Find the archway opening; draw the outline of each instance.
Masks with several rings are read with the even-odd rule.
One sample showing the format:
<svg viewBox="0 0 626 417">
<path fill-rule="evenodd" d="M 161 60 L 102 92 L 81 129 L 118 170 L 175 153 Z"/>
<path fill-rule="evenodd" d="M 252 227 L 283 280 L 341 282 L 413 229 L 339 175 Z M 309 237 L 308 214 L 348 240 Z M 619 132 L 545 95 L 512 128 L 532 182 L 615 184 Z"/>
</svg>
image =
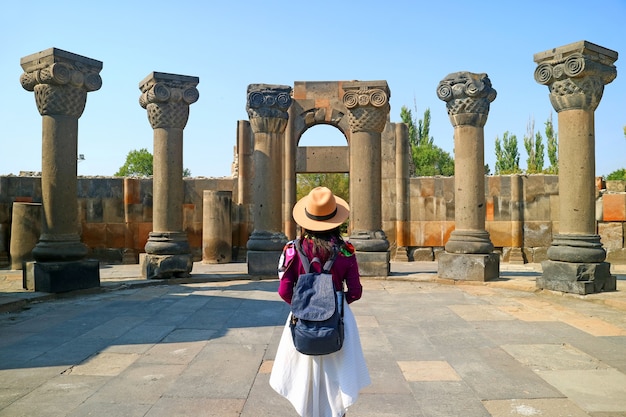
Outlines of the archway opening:
<svg viewBox="0 0 626 417">
<path fill-rule="evenodd" d="M 348 153 L 346 138 L 338 128 L 330 125 L 319 124 L 307 129 L 300 138 L 298 146 L 306 156 L 306 168 L 297 170 L 296 175 L 296 196 L 298 200 L 308 194 L 310 190 L 318 186 L 328 187 L 334 194 L 349 202 L 349 164 L 347 158 Z M 342 226 L 342 234 L 348 235 L 349 218 Z"/>
</svg>

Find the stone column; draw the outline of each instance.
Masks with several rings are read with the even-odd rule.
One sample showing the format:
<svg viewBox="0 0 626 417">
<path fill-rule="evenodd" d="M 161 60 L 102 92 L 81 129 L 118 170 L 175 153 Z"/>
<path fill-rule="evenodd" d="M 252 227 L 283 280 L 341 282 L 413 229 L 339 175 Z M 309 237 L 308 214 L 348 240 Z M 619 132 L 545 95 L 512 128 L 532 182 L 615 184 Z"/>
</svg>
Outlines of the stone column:
<svg viewBox="0 0 626 417">
<path fill-rule="evenodd" d="M 350 180 L 351 232 L 350 241 L 357 251 L 361 276 L 387 276 L 389 272 L 389 243 L 382 228 L 382 219 L 381 198 L 382 194 L 381 155 L 381 134 L 388 120 L 390 109 L 389 101 L 390 91 L 386 81 L 372 81 L 368 82 L 343 82 L 343 102 L 347 109 L 351 136 L 349 148 L 350 156 Z"/>
<path fill-rule="evenodd" d="M 395 261 L 408 261 L 408 247 L 410 243 L 409 210 L 410 212 L 409 195 L 409 160 L 411 153 L 409 142 L 408 126 L 404 123 L 395 124 L 396 152 L 395 156 L 396 160 L 396 218 L 396 231 L 397 247 Z"/>
<path fill-rule="evenodd" d="M 142 93 L 140 97 L 140 105 L 147 110 L 149 122 L 154 130 L 153 175 L 153 230 L 149 235 L 145 248 L 146 253 L 139 258 L 143 278 L 156 279 L 189 276 L 193 266 L 193 261 L 186 233 L 183 229 L 183 206 L 184 196 L 183 167 L 183 130 L 189 118 L 189 106 L 198 100 L 199 93 L 196 87 L 199 82 L 199 77 L 153 72 L 138 85 Z"/>
<path fill-rule="evenodd" d="M 55 48 L 51 48 L 22 58 L 20 63 L 24 72 L 20 79 L 23 89 L 34 92 L 37 107 L 42 117 L 42 193 L 43 215 L 42 234 L 32 253 L 35 261 L 26 264 L 24 281 L 33 285 L 34 290 L 48 292 L 61 292 L 100 286 L 98 261 L 84 259 L 89 250 L 80 240 L 78 229 L 77 177 L 78 121 L 85 108 L 87 93 L 101 88 L 102 80 L 99 74 L 102 68 L 102 62 Z"/>
<path fill-rule="evenodd" d="M 237 192 L 237 209 L 239 229 L 238 228 L 237 249 L 237 260 L 246 259 L 247 248 L 246 247 L 248 239 L 252 232 L 251 199 L 251 185 L 252 179 L 251 175 L 252 147 L 252 133 L 249 121 L 245 120 L 239 120 L 237 126 L 237 143 L 238 165 Z"/>
<path fill-rule="evenodd" d="M 493 247 L 489 234 L 485 229 L 485 218 L 486 214 L 484 158 L 484 126 L 487 120 L 490 103 L 496 98 L 496 91 L 492 86 L 487 74 L 478 74 L 467 72 L 459 72 L 450 74 L 440 82 L 437 91 L 438 97 L 445 102 L 450 121 L 454 127 L 455 171 L 454 181 L 455 187 L 455 228 L 445 246 L 445 252 L 438 256 L 438 277 L 451 279 L 484 281 L 499 277 L 499 255 L 493 252 Z"/>
<path fill-rule="evenodd" d="M 602 97 L 604 86 L 614 80 L 617 74 L 614 64 L 618 56 L 616 52 L 585 41 L 581 41 L 533 55 L 537 65 L 534 76 L 538 83 L 548 86 L 550 101 L 558 113 L 559 159 L 559 234 L 555 234 L 547 254 L 549 259 L 542 262 L 543 276 L 537 280 L 537 287 L 580 294 L 585 294 L 616 289 L 616 278 L 610 274 L 610 264 L 605 261 L 606 253 L 596 232 L 595 213 L 595 150 L 594 113 Z"/>
<path fill-rule="evenodd" d="M 42 230 L 42 203 L 14 202 L 12 207 L 11 236 L 10 248 L 11 270 L 23 270 L 24 263 L 33 260 L 32 252 L 38 242 Z M 29 285 L 25 285 L 24 288 L 28 289 Z"/>
<path fill-rule="evenodd" d="M 282 176 L 283 170 L 282 157 L 282 149 L 288 118 L 288 110 L 292 102 L 291 87 L 282 85 L 250 84 L 247 91 L 247 110 L 253 134 L 252 199 L 252 213 L 254 229 L 247 243 L 247 252 L 248 274 L 260 276 L 275 276 L 279 257 L 287 239 L 282 230 Z"/>
<path fill-rule="evenodd" d="M 203 190 L 203 219 L 202 242 L 202 262 L 206 264 L 215 264 L 230 263 L 232 259 L 232 191 L 225 191 Z"/>
</svg>

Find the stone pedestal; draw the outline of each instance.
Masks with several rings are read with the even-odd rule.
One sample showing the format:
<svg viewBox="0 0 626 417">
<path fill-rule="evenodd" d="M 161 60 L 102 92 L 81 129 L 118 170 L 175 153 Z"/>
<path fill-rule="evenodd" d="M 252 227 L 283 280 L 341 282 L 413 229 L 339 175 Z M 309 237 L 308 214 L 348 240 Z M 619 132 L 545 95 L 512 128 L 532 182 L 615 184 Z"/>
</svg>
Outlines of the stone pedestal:
<svg viewBox="0 0 626 417">
<path fill-rule="evenodd" d="M 59 293 L 92 288 L 100 286 L 99 263 L 97 260 L 86 260 L 62 262 L 25 262 L 23 273 L 23 289 L 53 293 Z"/>
<path fill-rule="evenodd" d="M 476 281 L 488 281 L 499 277 L 500 263 L 500 259 L 498 253 L 482 254 L 462 254 L 443 252 L 438 255 L 438 277 L 446 279 Z"/>
<path fill-rule="evenodd" d="M 33 282 L 37 291 L 61 292 L 99 286 L 99 272 L 96 261 L 84 260 L 89 250 L 80 240 L 78 232 L 77 175 L 78 121 L 85 108 L 87 93 L 101 88 L 102 80 L 99 74 L 102 68 L 102 62 L 54 48 L 22 58 L 20 64 L 24 71 L 20 78 L 23 89 L 34 92 L 37 107 L 42 117 L 42 199 L 43 211 L 42 232 L 38 242 L 32 252 L 36 264 L 29 266 L 32 279 L 25 279 L 26 283 Z"/>
<path fill-rule="evenodd" d="M 247 253 L 248 275 L 258 278 L 276 279 L 278 272 L 278 264 L 282 249 L 280 250 L 265 250 L 261 251 L 255 250 L 248 250 Z"/>
<path fill-rule="evenodd" d="M 603 95 L 604 86 L 616 79 L 617 73 L 614 63 L 618 56 L 616 52 L 585 41 L 581 41 L 533 55 L 537 65 L 534 76 L 537 83 L 548 86 L 551 104 L 558 113 L 559 195 L 559 235 L 555 235 L 547 253 L 549 260 L 542 263 L 544 275 L 537 282 L 538 287 L 582 294 L 615 289 L 615 280 L 610 278 L 609 264 L 604 262 L 606 255 L 596 231 L 595 127 L 594 113 Z"/>
<path fill-rule="evenodd" d="M 189 106 L 199 100 L 199 93 L 196 87 L 200 81 L 197 77 L 157 72 L 153 72 L 140 82 L 139 87 L 142 93 L 139 102 L 141 106 L 147 110 L 148 118 L 153 129 L 154 156 L 153 161 L 154 168 L 153 179 L 153 230 L 150 234 L 145 247 L 146 255 L 140 260 L 142 275 L 149 279 L 156 279 L 189 276 L 193 265 L 192 257 L 186 234 L 183 230 L 183 207 L 184 193 L 183 170 L 183 131 L 189 117 Z"/>
<path fill-rule="evenodd" d="M 616 277 L 610 274 L 610 264 L 606 262 L 590 263 L 577 263 L 546 260 L 541 263 L 542 267 L 543 275 L 537 278 L 536 284 L 537 288 L 576 294 L 584 295 L 606 291 L 616 291 Z"/>
<path fill-rule="evenodd" d="M 384 252 L 361 252 L 357 251 L 356 253 L 359 270 L 360 275 L 366 277 L 387 277 L 390 273 L 390 254 L 388 251 Z"/>
</svg>

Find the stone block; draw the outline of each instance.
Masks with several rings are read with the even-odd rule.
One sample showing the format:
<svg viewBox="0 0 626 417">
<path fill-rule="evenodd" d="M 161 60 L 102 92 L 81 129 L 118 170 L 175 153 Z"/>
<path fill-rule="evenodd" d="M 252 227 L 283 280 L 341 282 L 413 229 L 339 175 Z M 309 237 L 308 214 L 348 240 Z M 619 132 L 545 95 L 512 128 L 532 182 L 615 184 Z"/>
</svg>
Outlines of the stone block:
<svg viewBox="0 0 626 417">
<path fill-rule="evenodd" d="M 412 261 L 417 262 L 426 262 L 434 260 L 434 256 L 433 249 L 429 247 L 419 248 L 414 248 L 411 252 L 412 253 L 411 257 L 410 257 Z"/>
<path fill-rule="evenodd" d="M 490 235 L 490 239 L 495 247 L 510 247 L 521 246 L 520 237 L 518 231 L 518 222 L 504 221 L 494 221 L 490 222 L 486 222 L 485 228 Z"/>
<path fill-rule="evenodd" d="M 459 254 L 444 252 L 439 254 L 438 259 L 438 277 L 445 279 L 475 281 L 486 281 L 498 278 L 499 274 L 500 255 L 496 253 L 484 254 Z"/>
<path fill-rule="evenodd" d="M 277 278 L 278 270 L 278 262 L 282 251 L 267 251 L 247 250 L 247 256 L 248 274 L 257 278 Z"/>
<path fill-rule="evenodd" d="M 96 247 L 106 247 L 106 223 L 83 223 L 82 226 L 81 239 L 84 244 L 91 248 Z"/>
<path fill-rule="evenodd" d="M 549 220 L 553 222 L 558 221 L 560 217 L 560 199 L 558 195 L 558 194 L 554 195 L 550 195 L 549 198 L 550 211 L 550 215 L 548 219 Z"/>
<path fill-rule="evenodd" d="M 191 254 L 160 255 L 141 253 L 139 257 L 140 270 L 143 278 L 150 279 L 165 279 L 185 277 L 189 277 L 193 267 L 193 259 Z"/>
<path fill-rule="evenodd" d="M 98 260 L 85 260 L 62 262 L 26 262 L 23 272 L 23 285 L 25 289 L 51 293 L 59 293 L 77 290 L 95 288 L 100 286 L 99 264 Z"/>
<path fill-rule="evenodd" d="M 485 217 L 486 215 L 486 221 L 493 221 L 494 219 L 494 204 L 493 197 L 487 197 L 485 202 L 486 206 L 486 212 Z"/>
<path fill-rule="evenodd" d="M 617 249 L 607 249 L 607 254 L 606 261 L 612 264 L 618 264 L 622 265 L 626 264 L 626 248 L 619 248 Z"/>
<path fill-rule="evenodd" d="M 598 234 L 600 235 L 602 244 L 605 249 L 620 249 L 624 247 L 624 228 L 622 222 L 599 222 L 597 226 L 598 226 Z"/>
<path fill-rule="evenodd" d="M 105 235 L 106 234 L 105 246 L 109 248 L 122 248 L 126 247 L 126 223 L 106 223 Z"/>
<path fill-rule="evenodd" d="M 548 260 L 541 263 L 543 274 L 537 278 L 536 283 L 537 288 L 576 294 L 584 295 L 606 291 L 616 291 L 616 277 L 611 275 L 610 270 L 610 264 L 607 262 L 593 263 L 573 263 Z"/>
<path fill-rule="evenodd" d="M 149 237 L 149 233 L 152 231 L 153 226 L 152 222 L 145 222 L 137 224 L 137 231 L 135 243 L 136 245 L 134 249 L 143 250 L 145 247 Z"/>
<path fill-rule="evenodd" d="M 550 246 L 551 244 L 553 235 L 551 222 L 547 221 L 526 221 L 523 225 L 523 231 L 524 239 L 523 246 L 527 247 Z"/>
<path fill-rule="evenodd" d="M 389 275 L 390 271 L 390 255 L 389 251 L 383 252 L 365 252 L 357 251 L 356 253 L 359 270 L 360 275 L 364 277 L 385 277 Z"/>
<path fill-rule="evenodd" d="M 602 205 L 603 221 L 626 221 L 626 193 L 621 193 L 617 194 L 604 194 L 602 197 Z"/>
<path fill-rule="evenodd" d="M 546 221 L 550 219 L 551 211 L 551 205 L 550 196 L 544 195 L 538 195 L 533 197 L 533 199 L 525 199 L 524 204 L 523 215 L 525 220 L 536 221 Z"/>
<path fill-rule="evenodd" d="M 609 192 L 625 192 L 626 190 L 626 181 L 620 180 L 608 180 L 606 181 L 605 182 L 606 186 L 606 190 Z"/>
<path fill-rule="evenodd" d="M 102 198 L 103 222 L 108 223 L 119 223 L 124 222 L 124 208 L 122 200 L 119 198 Z"/>
</svg>

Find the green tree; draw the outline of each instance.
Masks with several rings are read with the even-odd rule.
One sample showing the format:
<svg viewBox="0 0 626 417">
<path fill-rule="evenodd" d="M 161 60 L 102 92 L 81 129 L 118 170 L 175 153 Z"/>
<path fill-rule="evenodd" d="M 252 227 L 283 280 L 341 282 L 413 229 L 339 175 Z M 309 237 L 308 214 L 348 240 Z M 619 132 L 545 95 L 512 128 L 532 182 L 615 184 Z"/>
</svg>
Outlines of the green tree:
<svg viewBox="0 0 626 417">
<path fill-rule="evenodd" d="M 626 169 L 622 168 L 612 172 L 611 173 L 607 175 L 606 180 L 620 180 L 625 181 L 626 179 Z"/>
<path fill-rule="evenodd" d="M 554 130 L 552 119 L 552 113 L 549 118 L 545 123 L 545 131 L 547 142 L 547 152 L 550 165 L 546 170 L 546 173 L 553 174 L 558 174 L 558 141 L 557 134 Z"/>
<path fill-rule="evenodd" d="M 496 175 L 500 175 L 520 173 L 519 162 L 520 156 L 517 145 L 517 136 L 508 133 L 508 131 L 503 134 L 502 142 L 497 135 L 495 142 L 495 148 L 496 158 L 495 171 Z"/>
<path fill-rule="evenodd" d="M 128 153 L 124 165 L 113 175 L 120 177 L 138 176 L 139 177 L 148 177 L 153 175 L 153 155 L 145 148 L 138 150 L 132 150 Z M 185 168 L 183 171 L 183 177 L 187 177 L 191 176 L 191 172 Z"/>
<path fill-rule="evenodd" d="M 349 175 L 342 173 L 316 173 L 312 174 L 298 174 L 296 180 L 296 195 L 298 200 L 305 196 L 314 188 L 320 186 L 324 186 L 328 188 L 336 195 L 349 202 Z"/>
<path fill-rule="evenodd" d="M 534 120 L 529 120 L 527 127 L 527 132 L 525 137 L 524 135 L 524 145 L 528 156 L 527 161 L 527 167 L 526 172 L 530 174 L 539 173 L 543 172 L 544 158 L 544 146 L 542 140 L 541 132 L 534 133 Z"/>
<path fill-rule="evenodd" d="M 413 119 L 412 111 L 403 105 L 400 113 L 401 121 L 407 124 L 409 133 L 409 142 L 411 154 L 410 176 L 432 176 L 439 175 L 450 176 L 454 175 L 454 160 L 449 153 L 434 144 L 434 139 L 430 134 L 430 110 L 426 109 L 422 120 Z"/>
</svg>

